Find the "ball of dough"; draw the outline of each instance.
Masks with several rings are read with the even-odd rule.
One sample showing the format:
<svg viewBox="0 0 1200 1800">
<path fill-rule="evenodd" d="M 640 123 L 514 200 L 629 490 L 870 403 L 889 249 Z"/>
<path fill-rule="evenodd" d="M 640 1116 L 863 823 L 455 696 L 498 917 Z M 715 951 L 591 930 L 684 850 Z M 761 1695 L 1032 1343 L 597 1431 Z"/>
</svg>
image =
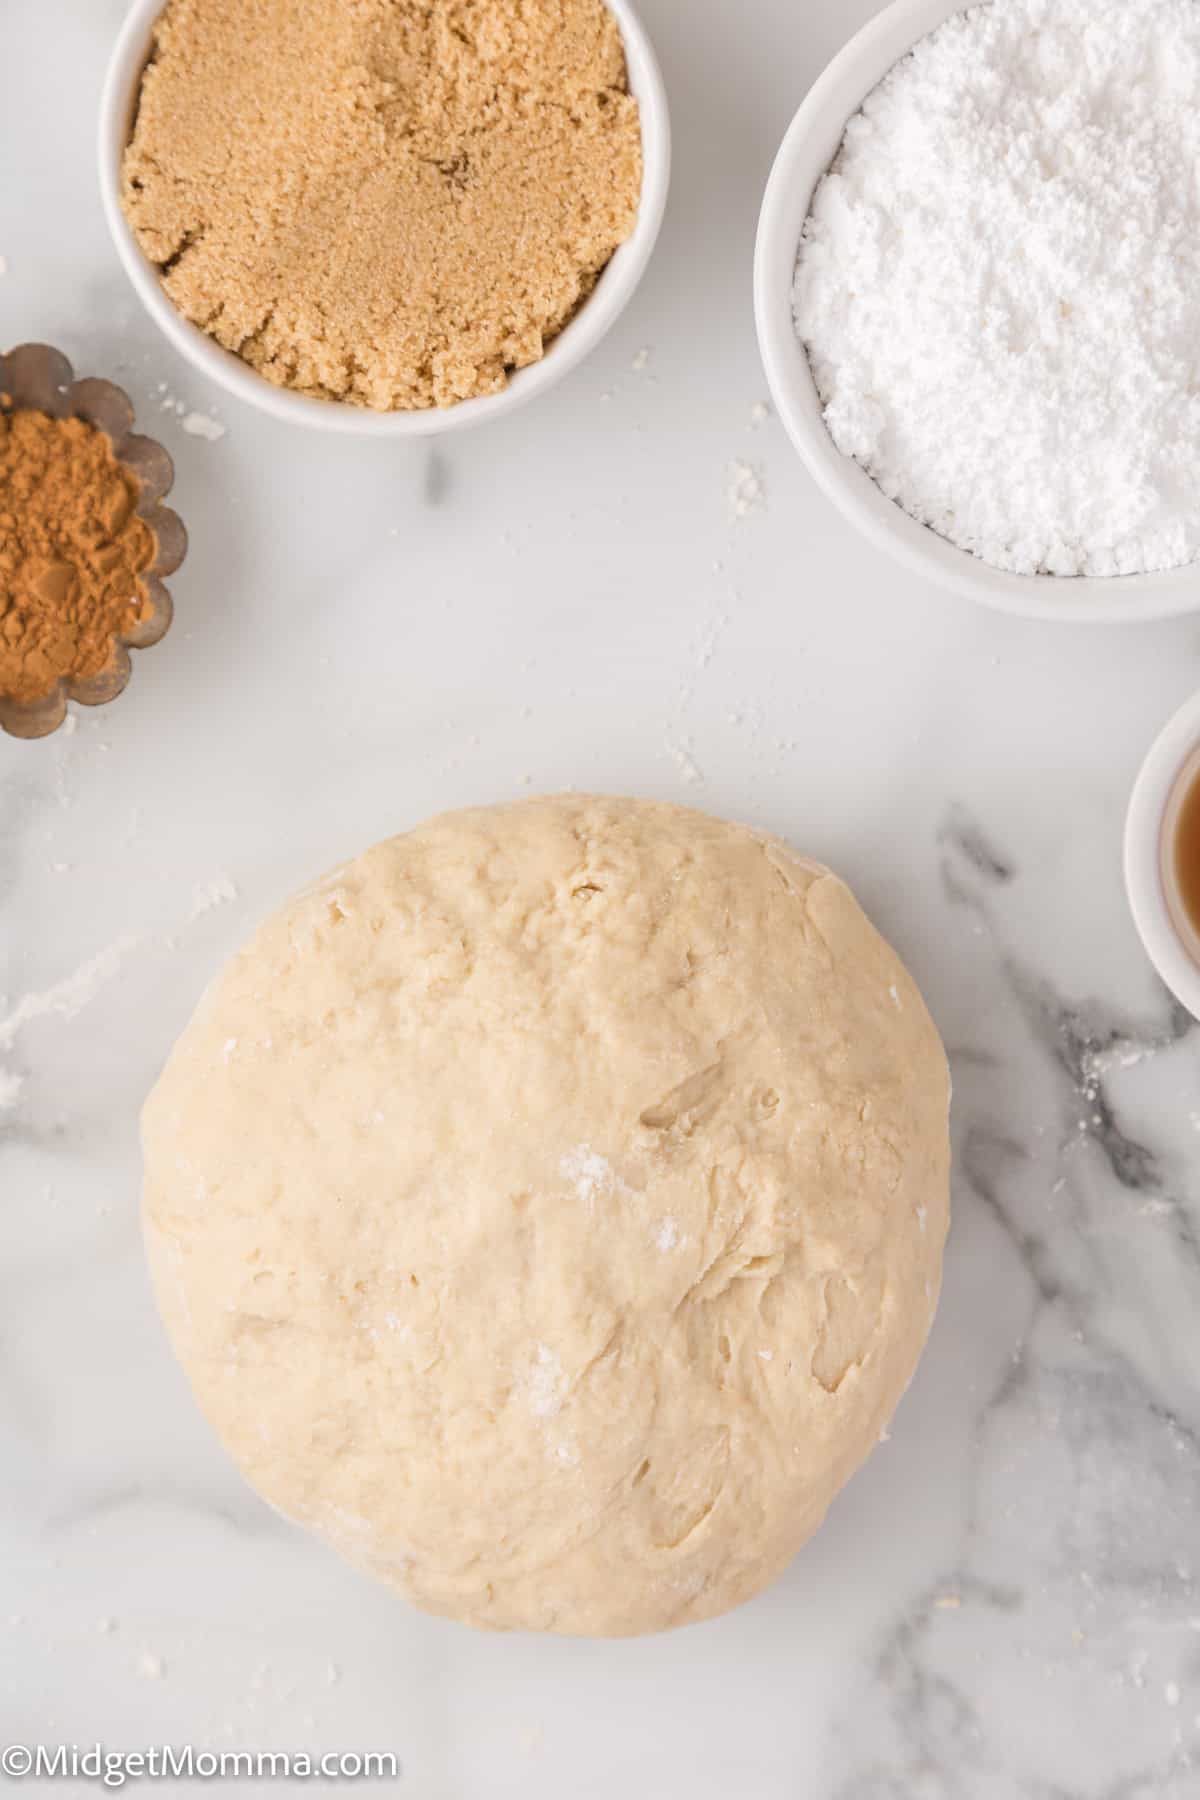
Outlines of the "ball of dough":
<svg viewBox="0 0 1200 1800">
<path fill-rule="evenodd" d="M 144 1110 L 146 1233 L 163 1318 L 206 1414 L 248 1479 L 272 1504 L 423 1607 L 478 1625 L 600 1635 L 648 1632 L 707 1618 L 746 1600 L 780 1573 L 878 1439 L 912 1374 L 934 1312 L 948 1212 L 947 1068 L 941 1043 L 913 982 L 839 879 L 770 837 L 670 805 L 573 796 L 450 814 L 375 847 L 291 902 L 263 926 L 205 996 Z"/>
</svg>

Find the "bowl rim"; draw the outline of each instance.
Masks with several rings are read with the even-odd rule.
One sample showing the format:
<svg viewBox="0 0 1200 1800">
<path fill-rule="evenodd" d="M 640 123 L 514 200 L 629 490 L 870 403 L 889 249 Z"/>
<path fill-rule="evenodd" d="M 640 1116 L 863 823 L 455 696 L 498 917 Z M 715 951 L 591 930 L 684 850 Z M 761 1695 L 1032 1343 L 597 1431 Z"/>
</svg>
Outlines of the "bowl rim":
<svg viewBox="0 0 1200 1800">
<path fill-rule="evenodd" d="M 1200 1019 L 1200 934 L 1189 932 L 1182 919 L 1182 908 L 1173 902 L 1169 852 L 1173 842 L 1173 823 L 1182 797 L 1200 775 L 1200 691 L 1178 708 L 1153 742 L 1135 780 L 1127 808 L 1123 848 L 1123 868 L 1128 901 L 1139 936 L 1156 971 L 1175 997 L 1194 1016 Z"/>
<path fill-rule="evenodd" d="M 343 434 L 391 439 L 434 436 L 479 425 L 529 402 L 567 375 L 595 348 L 627 306 L 649 263 L 665 211 L 671 171 L 671 130 L 665 86 L 652 42 L 631 0 L 603 0 L 616 19 L 624 44 L 630 90 L 639 104 L 643 163 L 642 184 L 634 230 L 603 269 L 595 286 L 537 363 L 513 372 L 501 393 L 464 400 L 449 408 L 383 412 L 279 388 L 184 317 L 163 290 L 156 271 L 140 249 L 120 205 L 120 166 L 153 27 L 167 0 L 133 0 L 119 32 L 105 74 L 98 119 L 98 167 L 102 207 L 118 257 L 144 307 L 172 346 L 196 369 L 228 393 L 285 422 Z"/>
<path fill-rule="evenodd" d="M 814 190 L 841 142 L 847 122 L 886 73 L 922 38 L 955 13 L 968 10 L 968 0 L 893 0 L 832 58 L 797 109 L 775 158 L 763 197 L 754 256 L 755 317 L 760 350 L 773 402 L 793 444 L 816 484 L 865 538 L 916 573 L 946 589 L 1008 614 L 1061 623 L 1135 623 L 1180 616 L 1200 609 L 1200 563 L 1144 574 L 1107 577 L 1024 576 L 996 568 L 939 536 L 891 502 L 861 466 L 837 449 L 827 429 L 806 354 L 794 330 L 791 296 L 797 249 Z"/>
</svg>

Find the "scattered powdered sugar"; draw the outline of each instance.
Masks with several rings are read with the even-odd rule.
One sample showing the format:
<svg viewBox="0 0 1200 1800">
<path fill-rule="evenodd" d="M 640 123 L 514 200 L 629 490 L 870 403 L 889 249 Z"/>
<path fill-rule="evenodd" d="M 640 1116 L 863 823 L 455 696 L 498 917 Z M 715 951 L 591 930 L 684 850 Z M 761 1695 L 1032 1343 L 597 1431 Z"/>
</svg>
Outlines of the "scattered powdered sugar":
<svg viewBox="0 0 1200 1800">
<path fill-rule="evenodd" d="M 222 1060 L 227 1066 L 231 1061 L 233 1056 L 237 1049 L 239 1041 L 237 1037 L 230 1037 L 225 1042 L 222 1049 Z"/>
<path fill-rule="evenodd" d="M 16 1072 L 0 1069 L 0 1113 L 14 1108 L 17 1103 L 25 1078 Z"/>
<path fill-rule="evenodd" d="M 238 898 L 238 890 L 236 886 L 228 877 L 218 876 L 195 890 L 188 922 L 194 922 L 213 910 Z"/>
<path fill-rule="evenodd" d="M 183 431 L 188 435 L 211 441 L 219 441 L 226 433 L 226 426 L 211 415 L 197 410 L 190 410 L 185 401 L 181 400 L 171 392 L 166 381 L 160 381 L 155 385 L 161 410 L 174 413 L 180 420 Z"/>
<path fill-rule="evenodd" d="M 529 1409 L 538 1418 L 550 1418 L 559 1412 L 564 1398 L 565 1378 L 561 1363 L 556 1354 L 545 1345 L 540 1343 L 536 1346 L 534 1364 L 528 1380 Z"/>
<path fill-rule="evenodd" d="M 323 1508 L 323 1528 L 329 1536 L 342 1536 L 364 1548 L 375 1548 L 378 1531 L 374 1522 L 351 1510 L 334 1505 Z M 399 1569 L 411 1564 L 412 1558 L 408 1553 L 403 1551 L 386 1559 Z"/>
<path fill-rule="evenodd" d="M 607 1160 L 584 1143 L 562 1156 L 559 1166 L 560 1175 L 572 1184 L 579 1200 L 590 1208 L 598 1194 L 628 1191 Z"/>
<path fill-rule="evenodd" d="M 729 506 L 735 518 L 742 519 L 765 507 L 765 489 L 761 472 L 744 460 L 736 460 L 729 465 L 727 495 Z"/>
<path fill-rule="evenodd" d="M 144 1652 L 141 1656 L 138 1663 L 138 1672 L 144 1679 L 161 1679 L 165 1673 L 165 1663 L 161 1657 L 149 1652 Z"/>
<path fill-rule="evenodd" d="M 725 613 L 717 613 L 703 628 L 696 642 L 695 663 L 697 671 L 703 671 L 711 663 L 721 637 L 729 623 L 729 615 Z"/>
<path fill-rule="evenodd" d="M 182 429 L 189 435 L 216 442 L 225 435 L 226 427 L 212 416 L 196 411 L 190 411 L 182 419 Z"/>
<path fill-rule="evenodd" d="M 690 740 L 680 743 L 669 737 L 665 741 L 665 751 L 675 765 L 681 779 L 685 784 L 692 785 L 703 783 L 704 776 L 687 745 Z"/>
<path fill-rule="evenodd" d="M 661 1222 L 656 1232 L 654 1241 L 658 1250 L 665 1253 L 669 1252 L 677 1247 L 680 1241 L 680 1235 L 677 1222 L 672 1216 L 666 1216 Z"/>
<path fill-rule="evenodd" d="M 1101 1080 L 1107 1075 L 1136 1067 L 1157 1055 L 1163 1046 L 1156 1042 L 1133 1042 L 1118 1040 L 1115 1044 L 1099 1049 L 1086 1049 L 1080 1057 L 1081 1089 L 1086 1099 L 1095 1099 Z"/>
<path fill-rule="evenodd" d="M 832 437 L 907 512 L 987 562 L 1015 572 L 1105 576 L 1180 566 L 1200 555 L 1200 21 L 1196 0 L 995 0 L 952 16 L 894 68 L 850 121 L 835 163 L 818 187 L 800 247 L 793 296 L 797 332 L 806 345 Z"/>
<path fill-rule="evenodd" d="M 79 1013 L 95 996 L 101 987 L 115 976 L 123 960 L 142 940 L 126 934 L 83 964 L 75 971 L 45 991 L 24 996 L 6 1016 L 0 1017 L 0 1049 L 10 1048 L 19 1030 L 36 1019 L 53 1015 L 69 1019 Z"/>
<path fill-rule="evenodd" d="M 750 411 L 750 421 L 751 429 L 758 429 L 771 417 L 771 408 L 766 402 L 760 401 L 753 404 Z"/>
<path fill-rule="evenodd" d="M 7 259 L 2 255 L 0 255 L 0 278 L 7 274 L 8 270 L 8 266 Z"/>
<path fill-rule="evenodd" d="M 642 372 L 649 362 L 651 353 L 649 348 L 643 348 L 638 350 L 631 362 L 631 367 L 634 372 Z"/>
</svg>

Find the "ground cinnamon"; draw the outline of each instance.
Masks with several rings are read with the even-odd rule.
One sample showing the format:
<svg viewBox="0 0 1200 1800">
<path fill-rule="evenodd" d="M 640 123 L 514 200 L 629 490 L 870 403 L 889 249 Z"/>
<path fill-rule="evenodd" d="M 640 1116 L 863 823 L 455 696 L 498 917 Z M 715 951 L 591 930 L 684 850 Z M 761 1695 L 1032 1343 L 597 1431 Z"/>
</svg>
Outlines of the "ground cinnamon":
<svg viewBox="0 0 1200 1800">
<path fill-rule="evenodd" d="M 152 529 L 135 511 L 138 495 L 137 480 L 118 463 L 106 433 L 77 418 L 56 419 L 34 410 L 0 411 L 0 695 L 24 705 L 47 695 L 61 678 L 82 680 L 100 673 L 112 659 L 116 634 L 131 630 L 148 613 L 150 601 L 142 575 L 154 562 L 156 544 Z"/>
</svg>

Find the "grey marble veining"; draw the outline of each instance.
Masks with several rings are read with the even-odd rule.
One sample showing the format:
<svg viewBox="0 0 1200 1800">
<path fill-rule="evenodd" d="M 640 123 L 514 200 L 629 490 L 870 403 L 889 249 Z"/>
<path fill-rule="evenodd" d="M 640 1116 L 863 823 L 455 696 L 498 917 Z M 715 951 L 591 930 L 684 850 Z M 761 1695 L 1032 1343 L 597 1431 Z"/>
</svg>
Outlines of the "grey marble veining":
<svg viewBox="0 0 1200 1800">
<path fill-rule="evenodd" d="M 965 808 L 955 808 L 940 835 L 944 893 L 983 928 L 994 954 L 993 989 L 1013 999 L 1015 1057 L 1026 1071 L 1019 1112 L 1011 1114 L 997 1056 L 968 1050 L 956 1057 L 957 1211 L 949 1280 L 965 1257 L 1018 1325 L 1010 1355 L 973 1394 L 963 1514 L 938 1575 L 881 1634 L 865 1675 L 850 1694 L 837 1800 L 947 1800 L 960 1794 L 1052 1800 L 1191 1795 L 1198 1791 L 1196 1686 L 1200 1675 L 1200 1596 L 1194 1583 L 1200 1542 L 1200 1398 L 1194 1324 L 1200 1293 L 1194 1152 L 1147 1128 L 1122 1093 L 1122 1073 L 1188 1055 L 1178 1091 L 1195 1075 L 1194 1024 L 1165 994 L 1139 1015 L 1097 999 L 1069 999 L 1008 940 L 1003 897 L 1021 883 L 1020 865 Z"/>
</svg>

